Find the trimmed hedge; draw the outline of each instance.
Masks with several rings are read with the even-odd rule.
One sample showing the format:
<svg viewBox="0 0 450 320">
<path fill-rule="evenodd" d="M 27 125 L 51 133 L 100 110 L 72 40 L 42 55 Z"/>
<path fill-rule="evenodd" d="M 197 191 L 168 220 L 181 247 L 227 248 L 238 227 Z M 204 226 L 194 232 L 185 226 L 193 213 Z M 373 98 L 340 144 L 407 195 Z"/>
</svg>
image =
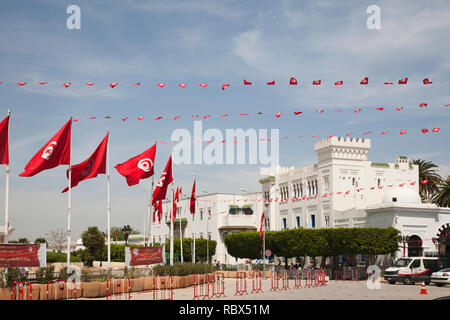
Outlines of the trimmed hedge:
<svg viewBox="0 0 450 320">
<path fill-rule="evenodd" d="M 59 252 L 47 251 L 46 254 L 47 259 L 47 263 L 66 262 L 67 262 L 67 254 Z M 72 254 L 71 252 L 71 262 L 81 262 L 81 261 L 74 251 Z"/>
<path fill-rule="evenodd" d="M 273 255 L 287 258 L 305 256 L 337 256 L 343 254 L 394 254 L 398 249 L 399 230 L 389 227 L 387 228 L 352 228 L 306 229 L 302 228 L 277 231 L 269 231 L 265 233 L 266 243 L 265 248 L 272 251 Z M 236 258 L 259 259 L 262 257 L 262 242 L 258 232 L 242 232 L 238 233 L 232 233 L 225 236 L 225 244 L 230 255 Z"/>
</svg>

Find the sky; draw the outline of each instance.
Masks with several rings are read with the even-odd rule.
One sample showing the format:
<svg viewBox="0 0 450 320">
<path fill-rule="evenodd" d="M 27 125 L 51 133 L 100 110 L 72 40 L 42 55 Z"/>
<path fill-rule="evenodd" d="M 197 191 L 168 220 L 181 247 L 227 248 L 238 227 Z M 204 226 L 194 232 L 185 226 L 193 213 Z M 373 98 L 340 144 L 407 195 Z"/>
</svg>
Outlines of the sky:
<svg viewBox="0 0 450 320">
<path fill-rule="evenodd" d="M 150 192 L 150 178 L 131 188 L 113 167 L 147 149 L 157 140 L 169 141 L 173 131 L 180 128 L 193 131 L 193 114 L 213 116 L 203 121 L 203 128 L 232 129 L 279 129 L 280 139 L 280 166 L 301 166 L 315 163 L 314 141 L 332 134 L 340 136 L 350 133 L 355 137 L 371 138 L 372 147 L 368 159 L 377 162 L 394 162 L 397 155 L 406 155 L 413 159 L 419 158 L 439 164 L 442 175 L 450 174 L 450 151 L 448 147 L 450 108 L 443 105 L 450 103 L 450 38 L 450 3 L 446 0 L 424 1 L 223 1 L 201 0 L 179 1 L 67 1 L 0 1 L 0 115 L 11 109 L 10 138 L 11 171 L 9 212 L 10 224 L 16 228 L 10 239 L 25 237 L 32 241 L 52 230 L 67 228 L 67 195 L 60 192 L 67 184 L 65 173 L 67 166 L 61 166 L 29 178 L 18 177 L 29 160 L 71 116 L 79 118 L 72 128 L 72 162 L 78 163 L 86 159 L 110 129 L 111 189 L 111 222 L 113 226 L 130 225 L 142 231 Z M 241 186 L 251 192 L 259 190 L 260 165 L 203 165 L 176 165 L 173 172 L 186 193 L 190 193 L 195 172 L 198 191 L 240 193 Z M 72 190 L 72 234 L 75 239 L 91 225 L 106 230 L 106 177 L 100 176 L 81 183 Z M 155 163 L 155 179 L 159 178 L 174 145 L 159 143 Z M 67 29 L 68 5 L 79 5 L 81 12 L 81 29 Z M 381 30 L 369 30 L 367 7 L 374 4 L 380 8 Z M 5 171 L 0 168 L 0 208 L 4 208 Z M 441 127 L 440 133 L 422 134 L 419 129 Z M 290 77 L 295 77 L 301 85 L 288 86 Z M 408 76 L 408 85 L 397 85 L 397 80 Z M 361 86 L 358 81 L 369 76 L 369 85 Z M 311 81 L 322 79 L 322 86 L 312 86 Z M 425 86 L 421 81 L 428 77 L 434 84 Z M 243 86 L 243 78 L 253 82 L 253 86 Z M 345 85 L 337 87 L 332 83 L 343 79 Z M 276 80 L 276 86 L 264 85 L 271 80 Z M 395 86 L 382 85 L 386 81 L 394 81 Z M 223 83 L 232 84 L 225 90 L 220 90 Z M 16 85 L 20 80 L 29 83 L 22 87 Z M 120 83 L 114 89 L 107 85 L 112 82 Z M 63 82 L 72 82 L 69 88 L 62 87 Z M 38 81 L 48 81 L 45 86 L 36 85 Z M 179 88 L 178 83 L 187 83 L 189 87 Z M 385 107 L 385 112 L 376 111 L 375 107 Z M 302 115 L 294 116 L 293 111 L 303 111 Z M 96 86 L 86 86 L 85 82 L 95 82 Z M 183 115 L 178 120 L 171 120 L 174 115 Z M 0 218 L 3 224 L 4 210 L 0 210 Z M 198 83 L 207 83 L 209 87 L 201 88 Z M 394 109 L 398 106 L 406 107 L 401 112 Z M 284 112 L 280 118 L 273 116 L 278 112 Z M 167 83 L 163 89 L 155 83 Z M 424 101 L 429 107 L 418 108 Z M 398 135 L 405 128 L 408 134 Z M 218 115 L 229 113 L 225 119 Z"/>
</svg>

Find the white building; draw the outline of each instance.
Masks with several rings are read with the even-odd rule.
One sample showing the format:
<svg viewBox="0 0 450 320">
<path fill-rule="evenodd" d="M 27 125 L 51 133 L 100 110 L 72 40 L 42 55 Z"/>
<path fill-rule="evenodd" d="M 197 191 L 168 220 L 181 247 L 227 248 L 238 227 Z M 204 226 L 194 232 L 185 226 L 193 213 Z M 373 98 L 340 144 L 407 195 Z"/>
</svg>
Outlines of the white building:
<svg viewBox="0 0 450 320">
<path fill-rule="evenodd" d="M 450 221 L 450 208 L 438 208 L 432 204 L 422 204 L 419 195 L 418 166 L 409 164 L 408 156 L 398 156 L 395 163 L 374 163 L 366 157 L 371 146 L 370 139 L 332 137 L 315 142 L 315 148 L 318 158 L 317 163 L 300 168 L 288 167 L 265 168 L 260 171 L 264 177 L 260 180 L 264 197 L 269 199 L 265 225 L 271 230 L 302 227 L 309 228 L 346 227 L 383 227 L 392 226 L 400 230 L 403 236 L 409 236 L 410 247 L 415 243 L 420 243 L 422 247 L 409 250 L 409 254 L 422 254 L 434 252 L 438 250 L 432 240 L 442 233 Z M 438 249 L 444 252 L 449 251 L 444 244 Z"/>
<path fill-rule="evenodd" d="M 224 242 L 225 235 L 229 233 L 245 231 L 254 231 L 259 230 L 262 212 L 264 207 L 261 193 L 230 194 L 222 193 L 211 193 L 213 194 L 197 195 L 196 212 L 193 216 L 190 212 L 190 197 L 182 198 L 178 204 L 176 218 L 174 221 L 174 237 L 180 237 L 180 228 L 184 238 L 197 238 L 209 239 L 217 242 L 215 255 L 210 257 L 210 262 L 218 261 L 223 264 L 233 264 L 239 262 L 227 252 Z M 170 213 L 172 209 L 172 201 L 163 201 L 163 214 L 162 221 L 156 222 L 153 226 L 153 242 L 164 243 L 170 236 Z M 170 248 L 166 248 L 167 253 Z"/>
</svg>

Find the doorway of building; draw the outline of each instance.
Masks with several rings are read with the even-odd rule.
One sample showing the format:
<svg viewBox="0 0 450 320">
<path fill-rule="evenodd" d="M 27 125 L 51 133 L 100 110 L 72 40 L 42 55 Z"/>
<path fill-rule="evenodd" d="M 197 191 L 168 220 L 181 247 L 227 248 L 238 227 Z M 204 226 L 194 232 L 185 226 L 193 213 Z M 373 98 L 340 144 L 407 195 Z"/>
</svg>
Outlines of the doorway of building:
<svg viewBox="0 0 450 320">
<path fill-rule="evenodd" d="M 422 256 L 422 240 L 419 236 L 415 235 L 411 236 L 410 235 L 408 242 L 408 257 L 418 257 Z"/>
</svg>

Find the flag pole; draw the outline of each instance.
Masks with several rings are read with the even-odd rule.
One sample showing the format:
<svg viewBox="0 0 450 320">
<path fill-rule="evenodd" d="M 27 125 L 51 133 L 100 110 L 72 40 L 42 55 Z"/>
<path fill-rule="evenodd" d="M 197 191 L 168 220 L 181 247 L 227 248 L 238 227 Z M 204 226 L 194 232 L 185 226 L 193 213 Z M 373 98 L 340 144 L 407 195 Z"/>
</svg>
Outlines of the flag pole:
<svg viewBox="0 0 450 320">
<path fill-rule="evenodd" d="M 180 238 L 180 258 L 182 263 L 184 262 L 183 255 L 183 249 L 182 240 L 183 236 L 182 235 L 181 218 L 181 214 L 180 214 L 179 221 Z M 179 177 L 177 180 L 178 186 L 179 184 Z M 180 196 L 179 194 L 178 198 L 178 200 Z M 181 196 L 182 198 L 182 193 Z M 181 213 L 181 209 L 180 212 Z"/>
<path fill-rule="evenodd" d="M 68 194 L 68 224 L 67 231 L 68 235 L 67 248 L 67 268 L 69 268 L 70 264 L 70 255 L 71 235 L 71 182 L 72 174 L 71 161 L 71 157 L 69 154 L 69 175 Z"/>
<path fill-rule="evenodd" d="M 109 138 L 109 128 L 107 131 L 108 136 L 107 147 L 107 253 L 108 251 L 107 258 L 107 268 L 109 272 L 111 269 L 111 240 L 110 235 L 111 231 L 110 222 L 110 215 L 111 211 L 110 200 L 110 152 L 109 147 L 110 149 Z"/>
<path fill-rule="evenodd" d="M 151 190 L 149 202 L 149 229 L 148 242 L 148 246 L 153 246 L 153 217 L 155 213 L 154 214 L 150 213 L 152 212 L 153 199 L 154 185 L 154 175 L 152 175 L 151 188 Z M 155 144 L 156 146 L 157 142 L 155 139 Z M 153 170 L 154 168 L 154 163 L 153 165 Z"/>
<path fill-rule="evenodd" d="M 170 230 L 170 266 L 173 266 L 173 257 L 174 243 L 173 244 L 174 237 L 173 239 L 174 233 L 174 219 L 173 204 L 172 207 L 172 212 Z M 174 196 L 173 189 L 174 191 L 173 180 L 171 184 L 172 192 L 172 201 L 174 201 Z"/>
<path fill-rule="evenodd" d="M 195 226 L 196 228 L 195 219 L 195 212 L 192 214 L 194 215 L 193 224 L 193 230 L 194 228 L 193 237 L 193 247 L 192 260 L 194 264 L 195 262 L 195 239 L 196 235 L 195 234 L 196 230 Z M 196 175 L 194 172 L 194 181 L 196 181 Z M 196 207 L 196 202 L 195 204 L 195 209 Z"/>
<path fill-rule="evenodd" d="M 5 243 L 8 243 L 9 227 L 9 183 L 10 169 L 9 160 L 6 166 L 6 176 L 5 197 Z M 8 121 L 8 158 L 9 156 L 9 124 L 10 118 Z M 10 110 L 8 110 L 8 118 L 10 115 Z"/>
</svg>

